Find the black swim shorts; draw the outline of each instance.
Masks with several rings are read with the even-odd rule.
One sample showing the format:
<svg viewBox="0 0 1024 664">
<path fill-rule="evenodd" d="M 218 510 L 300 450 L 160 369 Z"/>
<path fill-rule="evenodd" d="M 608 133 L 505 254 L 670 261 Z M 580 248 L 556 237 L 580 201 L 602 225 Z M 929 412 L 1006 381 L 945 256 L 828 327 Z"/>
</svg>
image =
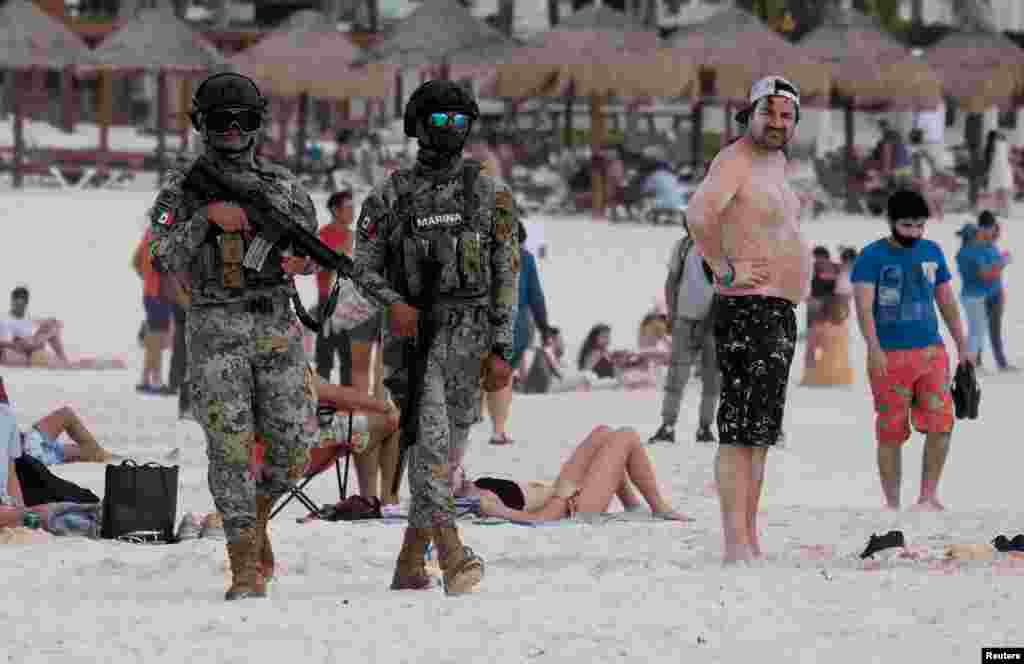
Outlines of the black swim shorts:
<svg viewBox="0 0 1024 664">
<path fill-rule="evenodd" d="M 797 329 L 794 304 L 782 298 L 763 296 L 715 296 L 715 330 L 717 358 L 722 377 L 721 395 L 717 418 L 720 443 L 739 446 L 768 447 L 776 444 L 781 434 L 789 373 L 795 350 Z"/>
</svg>

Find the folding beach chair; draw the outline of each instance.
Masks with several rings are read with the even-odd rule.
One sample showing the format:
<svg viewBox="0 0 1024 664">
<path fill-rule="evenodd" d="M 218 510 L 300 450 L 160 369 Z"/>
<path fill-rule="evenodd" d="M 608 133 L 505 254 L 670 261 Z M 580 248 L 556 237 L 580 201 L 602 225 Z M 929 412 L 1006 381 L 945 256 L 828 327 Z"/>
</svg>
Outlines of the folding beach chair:
<svg viewBox="0 0 1024 664">
<path fill-rule="evenodd" d="M 271 520 L 295 498 L 311 512 L 319 516 L 322 511 L 305 491 L 306 486 L 315 478 L 334 466 L 339 490 L 339 501 L 343 501 L 347 496 L 347 487 L 352 447 L 352 413 L 349 412 L 348 439 L 343 442 L 334 442 L 318 446 L 310 450 L 310 459 L 303 474 L 302 480 L 295 486 L 289 488 L 289 493 L 276 507 L 271 514 Z M 328 416 L 332 422 L 336 412 L 332 405 L 320 404 L 317 417 L 321 419 L 321 427 Z M 341 456 L 344 456 L 344 470 L 341 469 Z"/>
</svg>

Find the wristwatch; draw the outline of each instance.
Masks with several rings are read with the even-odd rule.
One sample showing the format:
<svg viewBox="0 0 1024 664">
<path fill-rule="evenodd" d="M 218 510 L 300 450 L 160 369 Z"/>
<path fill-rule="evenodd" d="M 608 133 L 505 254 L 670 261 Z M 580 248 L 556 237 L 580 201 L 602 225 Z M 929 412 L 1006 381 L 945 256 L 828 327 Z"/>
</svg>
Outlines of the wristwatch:
<svg viewBox="0 0 1024 664">
<path fill-rule="evenodd" d="M 511 347 L 506 344 L 494 344 L 491 348 L 491 353 L 500 357 L 507 362 L 511 362 L 512 356 Z"/>
<path fill-rule="evenodd" d="M 725 288 L 731 287 L 735 280 L 736 272 L 734 264 L 726 257 L 725 261 L 728 267 L 728 271 L 726 274 L 719 277 L 719 281 Z"/>
</svg>

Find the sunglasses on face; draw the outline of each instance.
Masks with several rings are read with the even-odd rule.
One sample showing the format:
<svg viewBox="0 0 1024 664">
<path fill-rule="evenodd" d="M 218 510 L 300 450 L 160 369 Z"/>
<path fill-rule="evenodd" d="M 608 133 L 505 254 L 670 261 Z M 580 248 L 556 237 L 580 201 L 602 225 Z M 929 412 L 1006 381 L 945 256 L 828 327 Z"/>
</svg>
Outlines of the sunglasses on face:
<svg viewBox="0 0 1024 664">
<path fill-rule="evenodd" d="M 262 125 L 263 118 L 260 112 L 250 109 L 222 109 L 207 113 L 204 120 L 207 128 L 211 131 L 218 133 L 228 132 L 233 123 L 242 132 L 252 132 L 258 130 Z"/>
<path fill-rule="evenodd" d="M 430 126 L 434 128 L 443 128 L 450 126 L 459 130 L 464 129 L 468 126 L 469 118 L 466 114 L 455 112 L 434 112 L 429 114 L 427 119 Z"/>
<path fill-rule="evenodd" d="M 896 221 L 896 225 L 907 227 L 909 228 L 922 229 L 924 228 L 926 221 L 924 220 L 901 220 L 897 222 Z"/>
</svg>

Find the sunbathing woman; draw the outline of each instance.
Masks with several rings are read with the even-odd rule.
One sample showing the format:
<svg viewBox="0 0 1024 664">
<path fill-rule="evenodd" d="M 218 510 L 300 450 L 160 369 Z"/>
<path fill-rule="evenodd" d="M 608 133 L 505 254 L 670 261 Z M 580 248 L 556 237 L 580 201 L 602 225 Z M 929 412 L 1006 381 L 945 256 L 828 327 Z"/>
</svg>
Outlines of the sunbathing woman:
<svg viewBox="0 0 1024 664">
<path fill-rule="evenodd" d="M 613 496 L 617 496 L 627 511 L 635 511 L 641 502 L 629 486 L 635 484 L 656 517 L 668 520 L 687 521 L 692 519 L 675 511 L 658 490 L 654 469 L 637 433 L 630 429 L 613 430 L 603 425 L 593 430 L 562 466 L 557 480 L 553 485 L 539 482 L 522 483 L 496 478 L 479 478 L 474 481 L 468 479 L 460 466 L 455 469 L 452 484 L 457 497 L 479 496 L 482 512 L 486 515 L 521 521 L 539 522 L 556 520 L 582 513 L 606 513 Z"/>
</svg>

